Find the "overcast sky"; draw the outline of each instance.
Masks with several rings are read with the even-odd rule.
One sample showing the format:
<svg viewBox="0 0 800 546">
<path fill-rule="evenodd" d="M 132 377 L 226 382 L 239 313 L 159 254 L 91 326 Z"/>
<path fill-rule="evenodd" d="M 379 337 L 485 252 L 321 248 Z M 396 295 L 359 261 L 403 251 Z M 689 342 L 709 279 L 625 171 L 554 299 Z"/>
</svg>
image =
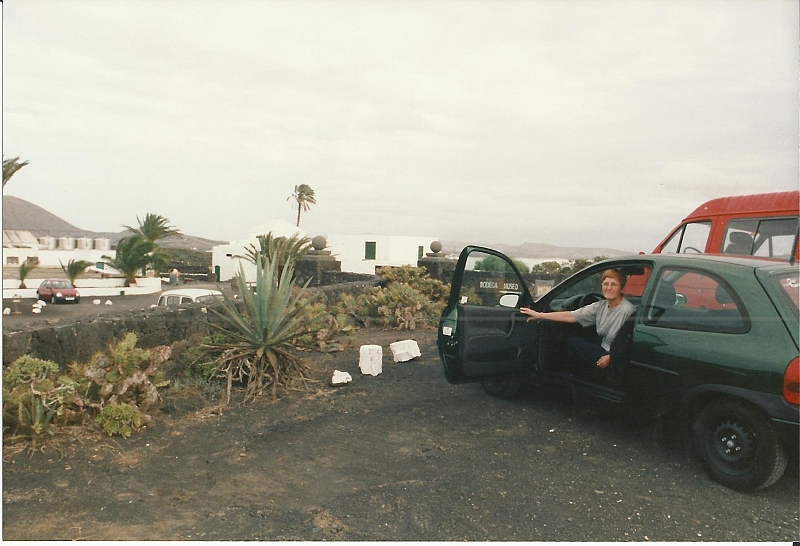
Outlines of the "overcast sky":
<svg viewBox="0 0 800 546">
<path fill-rule="evenodd" d="M 296 221 L 288 198 L 298 183 L 315 189 L 317 203 L 300 223 L 310 236 L 333 233 L 415 235 L 486 244 L 535 242 L 649 251 L 697 204 L 717 196 L 797 189 L 798 183 L 798 2 L 794 0 L 522 0 L 416 1 L 290 0 L 12 0 L 3 3 L 3 155 L 31 161 L 7 185 L 4 193 L 31 201 L 83 230 L 118 231 L 150 212 L 163 215 L 184 233 L 219 240 L 245 239 L 251 228 L 275 218 Z"/>
</svg>

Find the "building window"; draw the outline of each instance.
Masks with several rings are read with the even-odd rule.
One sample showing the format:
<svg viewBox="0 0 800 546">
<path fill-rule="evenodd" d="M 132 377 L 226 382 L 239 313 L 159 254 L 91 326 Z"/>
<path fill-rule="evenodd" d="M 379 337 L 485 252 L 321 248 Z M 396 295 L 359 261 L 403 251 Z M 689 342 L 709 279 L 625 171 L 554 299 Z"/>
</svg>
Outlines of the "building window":
<svg viewBox="0 0 800 546">
<path fill-rule="evenodd" d="M 376 242 L 365 242 L 365 260 L 376 260 Z"/>
<path fill-rule="evenodd" d="M 18 265 L 19 263 L 19 257 L 14 256 L 10 256 L 8 257 L 7 258 L 7 265 Z"/>
<path fill-rule="evenodd" d="M 39 265 L 39 258 L 37 257 L 29 257 L 26 259 L 26 263 L 29 265 Z"/>
<path fill-rule="evenodd" d="M 422 246 L 418 246 L 418 259 L 422 259 L 424 254 L 424 247 Z"/>
</svg>

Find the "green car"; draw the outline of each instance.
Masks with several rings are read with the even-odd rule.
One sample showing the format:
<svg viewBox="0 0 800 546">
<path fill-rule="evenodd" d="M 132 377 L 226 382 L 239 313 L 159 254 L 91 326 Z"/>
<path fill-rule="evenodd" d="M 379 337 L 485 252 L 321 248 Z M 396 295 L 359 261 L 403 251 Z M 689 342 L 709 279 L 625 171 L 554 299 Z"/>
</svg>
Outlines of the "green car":
<svg viewBox="0 0 800 546">
<path fill-rule="evenodd" d="M 512 396 L 528 381 L 635 407 L 643 403 L 678 411 L 691 425 L 693 444 L 711 478 L 735 490 L 750 491 L 771 485 L 783 475 L 789 455 L 798 453 L 800 360 L 798 356 L 798 267 L 773 260 L 707 255 L 642 255 L 605 260 L 576 273 L 536 300 L 512 260 L 492 249 L 469 245 L 461 252 L 454 274 L 448 302 L 439 323 L 438 350 L 449 383 L 481 382 L 489 394 L 502 397 Z M 605 271 L 614 268 L 626 278 L 622 296 L 637 308 L 618 331 L 610 350 L 611 365 L 604 369 L 580 365 L 568 354 L 566 338 L 596 335 L 592 328 L 573 323 L 528 319 L 519 309 L 529 308 L 539 312 L 571 311 L 603 299 L 601 280 Z"/>
</svg>

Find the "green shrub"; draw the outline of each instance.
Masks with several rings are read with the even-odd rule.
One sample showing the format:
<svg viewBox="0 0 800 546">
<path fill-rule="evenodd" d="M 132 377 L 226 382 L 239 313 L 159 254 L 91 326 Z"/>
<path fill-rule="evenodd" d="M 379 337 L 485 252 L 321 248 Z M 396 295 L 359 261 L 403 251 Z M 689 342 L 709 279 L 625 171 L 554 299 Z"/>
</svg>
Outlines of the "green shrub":
<svg viewBox="0 0 800 546">
<path fill-rule="evenodd" d="M 416 289 L 407 284 L 392 283 L 385 288 L 375 287 L 357 297 L 348 296 L 341 298 L 338 305 L 340 313 L 350 313 L 383 327 L 412 330 L 417 328 L 436 324 L 445 304 L 441 302 L 435 303 Z"/>
<path fill-rule="evenodd" d="M 105 406 L 96 417 L 95 421 L 100 429 L 109 436 L 117 434 L 124 438 L 128 438 L 135 431 L 141 428 L 143 421 L 141 413 L 137 407 L 126 403 L 113 403 Z"/>
<path fill-rule="evenodd" d="M 24 354 L 11 364 L 3 379 L 3 407 L 4 427 L 17 434 L 27 437 L 49 432 L 49 426 L 55 417 L 64 415 L 66 406 L 71 403 L 76 391 L 77 383 L 65 375 L 58 376 L 59 368 L 55 362 L 34 358 Z"/>
<path fill-rule="evenodd" d="M 394 284 L 410 286 L 419 292 L 434 303 L 446 303 L 450 289 L 449 285 L 430 277 L 426 269 L 421 267 L 407 266 L 400 267 L 382 267 L 378 272 L 381 282 L 384 287 L 388 287 Z"/>
</svg>

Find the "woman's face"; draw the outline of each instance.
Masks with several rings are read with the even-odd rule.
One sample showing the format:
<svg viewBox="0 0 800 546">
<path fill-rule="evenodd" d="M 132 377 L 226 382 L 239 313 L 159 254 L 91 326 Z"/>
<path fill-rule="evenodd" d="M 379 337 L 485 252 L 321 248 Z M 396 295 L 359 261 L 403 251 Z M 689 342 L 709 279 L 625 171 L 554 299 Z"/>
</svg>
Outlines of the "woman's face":
<svg viewBox="0 0 800 546">
<path fill-rule="evenodd" d="M 622 297 L 622 285 L 616 278 L 612 277 L 606 277 L 602 282 L 602 289 L 603 295 L 607 301 L 616 301 Z"/>
</svg>

